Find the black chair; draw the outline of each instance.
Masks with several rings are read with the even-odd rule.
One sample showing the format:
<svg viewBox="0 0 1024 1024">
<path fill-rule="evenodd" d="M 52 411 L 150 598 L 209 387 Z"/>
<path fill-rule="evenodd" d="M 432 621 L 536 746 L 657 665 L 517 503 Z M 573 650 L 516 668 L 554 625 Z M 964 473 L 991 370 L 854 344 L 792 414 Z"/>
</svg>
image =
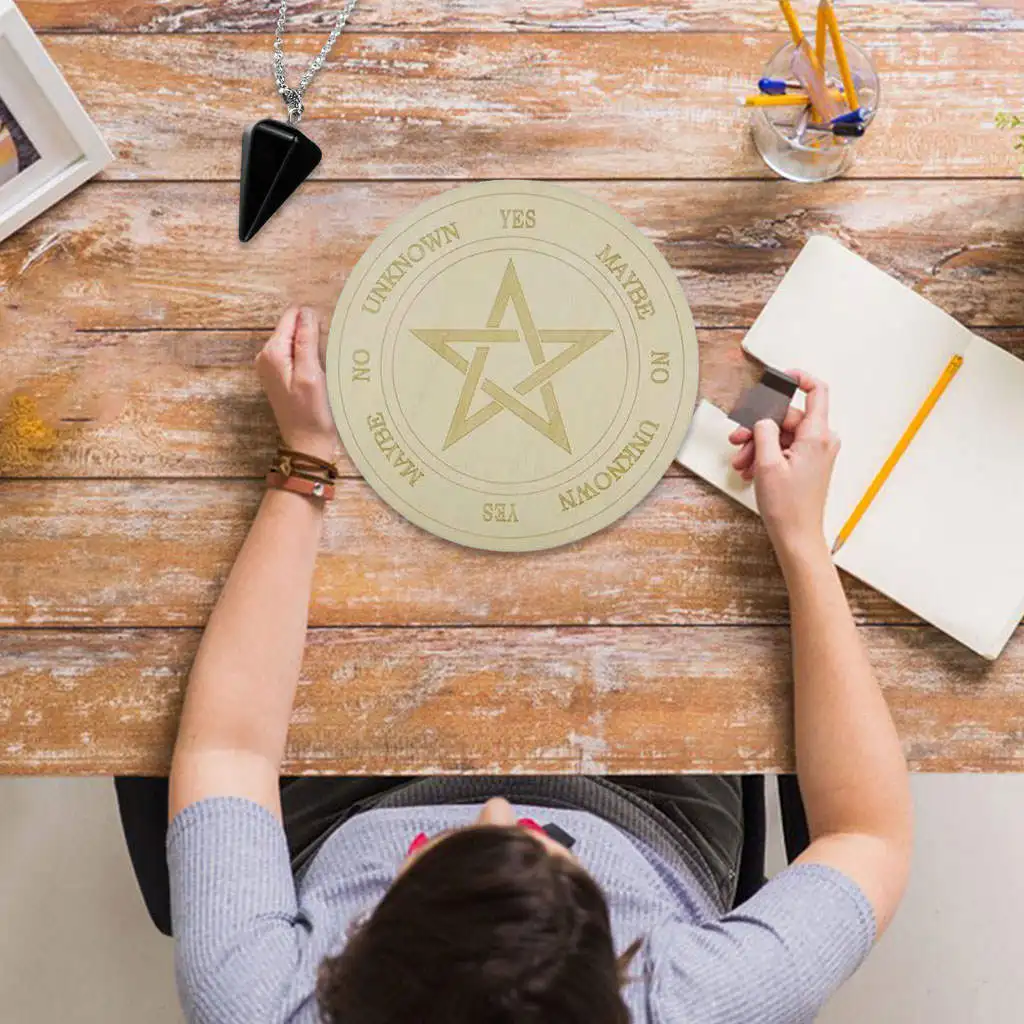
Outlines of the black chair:
<svg viewBox="0 0 1024 1024">
<path fill-rule="evenodd" d="M 766 829 L 766 803 L 765 788 L 767 779 L 774 778 L 778 785 L 784 841 L 787 860 L 791 862 L 808 847 L 810 840 L 808 825 L 796 775 L 779 775 L 775 776 L 749 775 L 741 779 L 744 823 L 744 837 L 736 896 L 733 905 L 738 906 L 755 894 L 767 881 L 765 874 Z"/>
<path fill-rule="evenodd" d="M 163 778 L 118 777 L 114 779 L 121 820 L 132 865 L 148 911 L 156 927 L 165 935 L 171 935 L 169 886 L 166 863 L 163 857 L 163 837 L 166 831 L 168 808 L 168 780 Z M 766 776 L 750 775 L 741 779 L 744 826 L 744 837 L 735 902 L 737 906 L 755 894 L 765 883 L 766 813 L 765 790 Z M 809 844 L 809 833 L 796 775 L 772 776 L 778 784 L 787 858 L 791 863 Z"/>
<path fill-rule="evenodd" d="M 114 778 L 115 791 L 122 828 L 133 870 L 147 910 L 153 923 L 162 934 L 171 936 L 169 877 L 164 852 L 164 841 L 168 820 L 169 782 L 167 778 L 123 776 Z"/>
</svg>

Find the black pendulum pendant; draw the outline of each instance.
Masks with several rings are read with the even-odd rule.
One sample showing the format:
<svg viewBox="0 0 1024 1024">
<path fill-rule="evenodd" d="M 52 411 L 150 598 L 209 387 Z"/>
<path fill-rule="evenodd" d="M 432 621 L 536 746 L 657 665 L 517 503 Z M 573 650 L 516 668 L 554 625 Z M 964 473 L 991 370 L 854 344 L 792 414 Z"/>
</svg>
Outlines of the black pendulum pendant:
<svg viewBox="0 0 1024 1024">
<path fill-rule="evenodd" d="M 243 137 L 240 183 L 239 240 L 248 243 L 321 162 L 321 149 L 294 126 L 303 116 L 303 96 L 306 89 L 323 66 L 355 7 L 358 0 L 345 0 L 327 40 L 294 89 L 287 85 L 283 51 L 283 37 L 287 16 L 288 0 L 280 0 L 273 50 L 273 74 L 277 90 L 288 111 L 287 124 L 270 118 L 260 120 L 245 131 Z"/>
<path fill-rule="evenodd" d="M 293 125 L 265 118 L 243 132 L 240 189 L 239 240 L 248 242 L 314 170 L 323 157 L 320 148 Z"/>
</svg>

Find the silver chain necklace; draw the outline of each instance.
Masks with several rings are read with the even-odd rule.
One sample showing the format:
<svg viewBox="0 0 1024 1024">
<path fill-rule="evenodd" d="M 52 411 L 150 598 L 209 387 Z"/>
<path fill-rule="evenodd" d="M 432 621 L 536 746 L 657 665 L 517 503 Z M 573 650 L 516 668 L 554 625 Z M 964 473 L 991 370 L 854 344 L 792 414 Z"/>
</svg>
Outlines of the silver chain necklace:
<svg viewBox="0 0 1024 1024">
<path fill-rule="evenodd" d="M 302 116 L 304 108 L 302 98 L 305 91 L 323 65 L 344 28 L 359 0 L 347 0 L 339 13 L 334 26 L 326 42 L 299 81 L 297 88 L 291 88 L 286 84 L 283 50 L 283 34 L 287 16 L 287 0 L 281 0 L 276 27 L 273 60 L 273 72 L 277 88 L 288 109 L 288 123 L 292 125 L 297 124 Z"/>
</svg>

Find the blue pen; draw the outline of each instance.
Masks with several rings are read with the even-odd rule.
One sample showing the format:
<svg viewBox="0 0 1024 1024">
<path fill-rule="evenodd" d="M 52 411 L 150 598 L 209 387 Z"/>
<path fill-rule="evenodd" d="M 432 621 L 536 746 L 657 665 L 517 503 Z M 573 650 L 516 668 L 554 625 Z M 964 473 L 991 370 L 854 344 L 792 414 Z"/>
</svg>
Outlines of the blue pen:
<svg viewBox="0 0 1024 1024">
<path fill-rule="evenodd" d="M 767 78 L 761 78 L 758 82 L 758 88 L 761 93 L 767 95 L 784 95 L 790 91 L 805 91 L 803 85 L 798 81 L 788 81 L 779 79 Z M 843 91 L 841 86 L 838 91 Z"/>
<path fill-rule="evenodd" d="M 825 133 L 830 133 L 838 137 L 845 137 L 860 138 L 866 133 L 866 126 L 862 123 L 845 123 L 837 124 L 833 122 L 827 125 L 818 125 L 810 124 L 806 125 L 806 130 L 814 132 Z"/>
<path fill-rule="evenodd" d="M 770 95 L 783 95 L 790 89 L 803 89 L 798 82 L 789 82 L 779 79 L 765 78 L 761 78 L 758 82 L 759 91 L 763 94 Z"/>
</svg>

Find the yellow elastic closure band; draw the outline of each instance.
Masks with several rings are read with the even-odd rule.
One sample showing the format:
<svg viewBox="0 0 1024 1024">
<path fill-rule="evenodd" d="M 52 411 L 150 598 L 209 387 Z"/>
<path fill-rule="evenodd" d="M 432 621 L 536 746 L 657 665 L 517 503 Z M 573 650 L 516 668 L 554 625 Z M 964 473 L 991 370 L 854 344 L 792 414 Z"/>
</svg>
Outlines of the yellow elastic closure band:
<svg viewBox="0 0 1024 1024">
<path fill-rule="evenodd" d="M 881 489 L 902 456 L 963 363 L 963 356 L 955 355 L 950 360 L 943 372 L 915 415 L 892 451 L 840 531 L 832 549 L 833 554 L 839 550 L 849 537 Z"/>
</svg>

